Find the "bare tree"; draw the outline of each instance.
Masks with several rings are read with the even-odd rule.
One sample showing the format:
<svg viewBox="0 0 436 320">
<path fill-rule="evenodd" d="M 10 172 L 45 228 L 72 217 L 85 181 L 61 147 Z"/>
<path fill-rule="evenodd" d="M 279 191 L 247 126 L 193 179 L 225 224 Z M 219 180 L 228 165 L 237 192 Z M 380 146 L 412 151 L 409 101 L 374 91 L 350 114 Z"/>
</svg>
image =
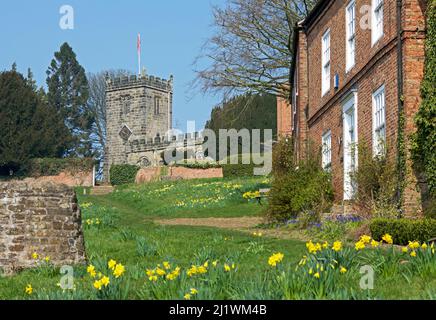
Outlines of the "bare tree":
<svg viewBox="0 0 436 320">
<path fill-rule="evenodd" d="M 208 65 L 208 67 L 196 70 L 197 76 L 193 84 L 200 87 L 204 93 L 209 92 L 223 92 L 227 95 L 248 91 L 257 92 L 266 92 L 285 97 L 289 97 L 289 89 L 290 69 L 293 51 L 293 36 L 296 23 L 305 17 L 314 4 L 316 0 L 229 0 L 225 8 L 213 7 L 215 34 L 204 44 L 201 55 L 195 60 L 195 65 Z"/>
<path fill-rule="evenodd" d="M 94 73 L 89 73 L 87 76 L 89 88 L 89 97 L 87 107 L 95 119 L 95 123 L 92 129 L 91 137 L 92 141 L 92 145 L 98 158 L 102 160 L 104 153 L 106 142 L 106 76 L 113 78 L 132 74 L 128 71 L 124 70 L 110 70 L 92 74 Z"/>
</svg>

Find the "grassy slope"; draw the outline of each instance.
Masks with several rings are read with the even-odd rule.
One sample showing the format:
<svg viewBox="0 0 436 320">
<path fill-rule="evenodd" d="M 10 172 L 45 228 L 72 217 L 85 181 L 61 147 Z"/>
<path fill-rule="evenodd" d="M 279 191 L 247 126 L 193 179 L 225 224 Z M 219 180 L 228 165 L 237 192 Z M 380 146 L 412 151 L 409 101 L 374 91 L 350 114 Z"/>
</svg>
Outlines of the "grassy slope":
<svg viewBox="0 0 436 320">
<path fill-rule="evenodd" d="M 240 202 L 237 197 L 223 203 L 214 203 L 206 208 L 201 206 L 173 208 L 172 204 L 184 191 L 186 199 L 191 197 L 194 188 L 200 188 L 194 193 L 199 198 L 206 198 L 212 191 L 218 194 L 215 184 L 201 187 L 194 187 L 205 182 L 192 181 L 190 182 L 177 182 L 171 191 L 163 191 L 170 183 L 159 183 L 147 186 L 130 186 L 112 195 L 100 197 L 79 196 L 80 203 L 93 203 L 91 207 L 83 210 L 84 221 L 98 217 L 102 219 L 102 224 L 98 227 L 85 225 L 86 248 L 88 257 L 96 266 L 105 264 L 108 259 L 112 258 L 122 262 L 126 266 L 130 279 L 130 288 L 128 297 L 133 299 L 143 297 L 139 293 L 143 287 L 145 279 L 144 270 L 164 261 L 169 260 L 175 265 L 180 265 L 184 270 L 193 263 L 201 263 L 208 259 L 220 259 L 220 261 L 235 261 L 239 268 L 234 281 L 249 286 L 260 281 L 259 276 L 268 269 L 267 259 L 272 254 L 279 251 L 285 254 L 286 263 L 294 265 L 299 261 L 305 249 L 304 242 L 266 238 L 255 238 L 248 234 L 211 228 L 174 226 L 157 226 L 151 220 L 155 218 L 255 215 L 260 213 L 259 205 Z M 24 288 L 30 282 L 35 289 L 35 298 L 48 298 L 59 297 L 52 292 L 59 291 L 55 286 L 60 277 L 56 270 L 29 270 L 11 278 L 0 278 L 0 299 L 25 299 Z M 428 298 L 430 294 L 436 294 L 436 279 L 412 274 L 409 283 L 400 275 L 377 277 L 374 295 L 379 297 L 395 299 Z M 92 284 L 87 276 L 84 265 L 75 267 L 76 282 L 79 290 L 93 294 Z M 145 239 L 147 244 L 157 253 L 143 256 L 138 253 L 137 237 Z M 260 181 L 231 181 L 236 185 L 242 183 L 252 189 Z M 251 292 L 241 297 L 261 298 L 263 295 L 255 295 Z M 352 283 L 353 287 L 357 287 L 358 279 L 354 277 Z M 48 295 L 41 294 L 44 290 L 51 291 Z M 143 195 L 153 190 L 153 194 Z M 154 193 L 157 189 L 162 192 Z"/>
</svg>

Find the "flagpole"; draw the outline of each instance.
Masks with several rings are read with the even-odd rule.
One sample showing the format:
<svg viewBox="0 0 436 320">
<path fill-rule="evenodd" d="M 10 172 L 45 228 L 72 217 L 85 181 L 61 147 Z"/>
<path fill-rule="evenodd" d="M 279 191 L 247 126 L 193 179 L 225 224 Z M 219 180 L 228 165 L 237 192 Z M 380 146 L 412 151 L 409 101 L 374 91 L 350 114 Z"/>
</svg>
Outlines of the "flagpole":
<svg viewBox="0 0 436 320">
<path fill-rule="evenodd" d="M 138 35 L 137 45 L 138 57 L 138 75 L 141 75 L 141 37 L 139 32 Z"/>
</svg>

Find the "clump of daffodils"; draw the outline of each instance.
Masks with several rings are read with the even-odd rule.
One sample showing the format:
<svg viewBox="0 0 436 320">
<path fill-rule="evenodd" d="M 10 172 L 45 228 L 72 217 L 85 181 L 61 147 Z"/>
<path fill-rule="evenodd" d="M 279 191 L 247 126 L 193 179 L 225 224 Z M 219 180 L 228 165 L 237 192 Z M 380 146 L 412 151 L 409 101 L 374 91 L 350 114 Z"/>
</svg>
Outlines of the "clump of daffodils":
<svg viewBox="0 0 436 320">
<path fill-rule="evenodd" d="M 405 253 L 409 253 L 409 249 L 411 250 L 410 255 L 411 257 L 415 257 L 417 256 L 417 252 L 420 250 L 426 251 L 427 249 L 431 249 L 429 250 L 434 256 L 435 252 L 434 244 L 433 242 L 430 246 L 426 243 L 422 243 L 422 244 L 418 241 L 409 241 L 409 244 L 406 246 L 402 248 L 402 252 Z"/>
<path fill-rule="evenodd" d="M 308 241 L 310 242 L 306 243 L 306 247 L 310 253 L 316 254 L 318 251 L 322 251 L 322 245 L 319 243 L 314 244 L 312 241 Z"/>
<path fill-rule="evenodd" d="M 279 252 L 272 255 L 268 260 L 268 264 L 273 267 L 276 267 L 281 261 L 282 263 L 283 257 L 284 259 L 284 254 Z"/>
<path fill-rule="evenodd" d="M 146 271 L 149 281 L 154 282 L 158 281 L 159 278 L 165 279 L 171 281 L 175 280 L 180 276 L 181 272 L 181 268 L 177 266 L 172 270 L 171 264 L 166 261 L 161 264 L 158 264 L 156 268 L 152 269 L 147 269 Z"/>
<path fill-rule="evenodd" d="M 93 286 L 96 290 L 100 291 L 109 286 L 111 282 L 111 277 L 117 279 L 123 276 L 126 270 L 124 266 L 116 261 L 112 259 L 110 259 L 107 264 L 107 271 L 111 273 L 109 276 L 103 274 L 103 270 L 100 272 L 96 270 L 95 266 L 91 264 L 87 266 L 86 270 L 90 277 L 94 279 Z"/>
<path fill-rule="evenodd" d="M 202 265 L 192 265 L 187 271 L 187 275 L 190 277 L 201 274 L 206 274 L 208 271 L 209 262 L 207 261 Z"/>
<path fill-rule="evenodd" d="M 251 199 L 255 199 L 260 197 L 260 192 L 258 191 L 248 191 L 243 194 L 243 198 L 246 199 L 250 200 Z"/>
</svg>

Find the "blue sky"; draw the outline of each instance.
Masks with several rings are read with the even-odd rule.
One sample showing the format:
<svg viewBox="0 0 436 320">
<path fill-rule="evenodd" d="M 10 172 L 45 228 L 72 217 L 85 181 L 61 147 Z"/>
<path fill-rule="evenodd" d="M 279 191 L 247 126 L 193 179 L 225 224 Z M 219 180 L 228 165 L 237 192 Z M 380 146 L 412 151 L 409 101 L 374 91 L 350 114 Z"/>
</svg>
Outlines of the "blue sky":
<svg viewBox="0 0 436 320">
<path fill-rule="evenodd" d="M 226 0 L 168 0 L 164 1 L 150 0 L 60 0 L 16 0 L 2 2 L 0 13 L 0 70 L 9 70 L 13 62 L 17 63 L 19 72 L 27 74 L 27 67 L 31 68 L 39 86 L 45 85 L 46 71 L 54 53 L 63 42 L 68 42 L 77 54 L 79 61 L 87 72 L 97 72 L 108 69 L 125 69 L 137 72 L 136 38 L 139 31 L 142 38 L 142 65 L 146 67 L 148 73 L 163 78 L 168 78 L 171 73 L 175 76 L 174 119 L 175 126 L 186 131 L 186 120 L 196 120 L 198 129 L 203 127 L 210 114 L 211 108 L 220 100 L 220 96 L 205 96 L 188 92 L 190 82 L 194 77 L 192 64 L 202 45 L 212 32 L 212 5 L 223 5 Z M 62 30 L 59 26 L 60 15 L 59 10 L 62 5 L 71 5 L 74 9 L 74 30 Z"/>
</svg>

